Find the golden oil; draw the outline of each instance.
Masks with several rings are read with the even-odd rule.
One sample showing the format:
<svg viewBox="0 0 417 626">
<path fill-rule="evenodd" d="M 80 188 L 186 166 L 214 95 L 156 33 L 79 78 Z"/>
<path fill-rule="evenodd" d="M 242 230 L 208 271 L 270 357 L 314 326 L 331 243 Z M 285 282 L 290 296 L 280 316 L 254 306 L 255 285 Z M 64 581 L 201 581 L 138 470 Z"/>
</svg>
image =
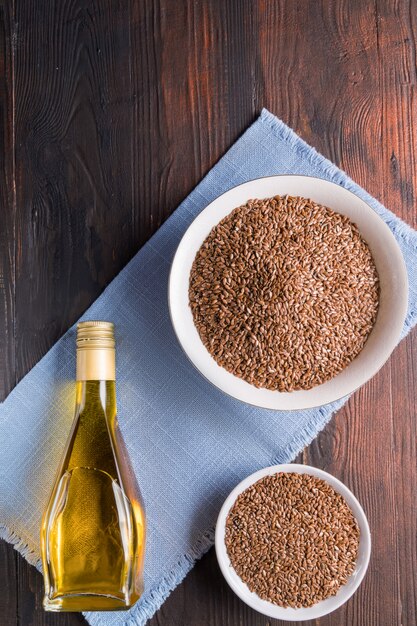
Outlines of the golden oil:
<svg viewBox="0 0 417 626">
<path fill-rule="evenodd" d="M 117 425 L 116 406 L 114 342 L 113 324 L 105 322 L 83 322 L 78 325 L 77 340 L 77 371 L 75 417 L 64 455 L 42 523 L 41 536 L 42 559 L 45 584 L 44 609 L 52 611 L 87 611 L 128 609 L 137 601 L 143 590 L 142 578 L 145 543 L 145 513 L 139 490 Z"/>
</svg>

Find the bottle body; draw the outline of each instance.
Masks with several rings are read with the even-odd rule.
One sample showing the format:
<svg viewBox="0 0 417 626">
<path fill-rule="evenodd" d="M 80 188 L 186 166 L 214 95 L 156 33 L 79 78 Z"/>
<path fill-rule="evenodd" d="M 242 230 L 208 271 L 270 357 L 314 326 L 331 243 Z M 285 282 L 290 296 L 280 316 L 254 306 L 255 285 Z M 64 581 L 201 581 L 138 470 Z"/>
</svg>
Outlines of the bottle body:
<svg viewBox="0 0 417 626">
<path fill-rule="evenodd" d="M 44 514 L 41 531 L 42 558 L 45 583 L 44 609 L 54 611 L 122 610 L 130 608 L 141 595 L 143 587 L 142 577 L 145 542 L 145 513 L 139 490 L 117 425 L 115 381 L 106 379 L 76 380 L 76 406 L 74 422 L 49 503 Z"/>
</svg>

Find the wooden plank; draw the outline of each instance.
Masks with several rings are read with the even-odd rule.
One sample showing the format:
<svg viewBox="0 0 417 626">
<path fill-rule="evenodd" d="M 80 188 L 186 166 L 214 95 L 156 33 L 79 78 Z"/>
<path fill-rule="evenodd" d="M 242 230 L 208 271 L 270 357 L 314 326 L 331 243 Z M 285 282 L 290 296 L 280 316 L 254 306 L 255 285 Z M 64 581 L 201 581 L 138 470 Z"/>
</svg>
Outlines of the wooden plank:
<svg viewBox="0 0 417 626">
<path fill-rule="evenodd" d="M 136 2 L 132 5 L 131 28 L 131 63 L 132 89 L 134 89 L 132 159 L 133 166 L 132 189 L 139 244 L 143 243 L 155 230 L 226 150 L 253 118 L 255 110 L 251 89 L 241 83 L 249 75 L 254 74 L 253 61 L 256 55 L 256 41 L 253 37 L 251 11 L 245 11 L 240 1 L 226 2 L 218 0 L 209 3 L 190 0 L 181 3 L 163 0 L 159 2 Z"/>
<path fill-rule="evenodd" d="M 13 83 L 13 62 L 14 2 L 0 1 L 0 344 L 2 348 L 0 355 L 0 402 L 4 399 L 13 387 L 15 383 L 14 333 L 15 265 L 15 205 L 14 182 L 14 144 Z"/>
<path fill-rule="evenodd" d="M 90 304 L 138 249 L 133 227 L 131 152 L 132 128 L 130 74 L 129 12 L 127 3 L 78 1 L 69 3 L 55 2 L 17 2 L 16 19 L 18 26 L 16 56 L 16 190 L 17 198 L 16 236 L 18 253 L 16 261 L 16 346 L 18 377 L 23 376 Z"/>
<path fill-rule="evenodd" d="M 14 2 L 0 1 L 0 347 L 0 402 L 4 399 L 15 384 L 14 302 L 15 288 L 15 235 L 14 157 L 13 70 Z M 0 623 L 5 626 L 18 626 L 18 617 L 17 554 L 12 546 L 0 540 Z"/>
<path fill-rule="evenodd" d="M 415 392 L 417 385 L 416 351 L 417 347 L 417 332 L 413 331 L 397 349 L 394 360 L 391 365 L 392 395 L 392 414 L 393 486 L 395 497 L 395 516 L 394 543 L 398 577 L 398 590 L 397 603 L 400 623 L 406 626 L 417 624 L 417 577 L 416 573 L 417 537 L 417 503 L 416 499 L 417 469 L 416 465 L 417 451 L 417 427 L 416 423 L 417 407 L 417 400 Z M 385 517 L 385 511 L 381 511 L 381 515 Z"/>
<path fill-rule="evenodd" d="M 17 601 L 17 554 L 11 545 L 3 541 L 0 541 L 0 626 L 18 626 Z"/>
<path fill-rule="evenodd" d="M 317 465 L 325 465 L 352 486 L 367 511 L 373 536 L 373 554 L 369 572 L 362 586 L 349 603 L 335 615 L 322 619 L 324 625 L 353 623 L 387 625 L 410 625 L 416 623 L 416 582 L 409 554 L 416 554 L 416 498 L 411 486 L 416 483 L 415 447 L 416 443 L 414 389 L 417 381 L 411 351 L 416 331 L 397 349 L 384 369 L 354 397 L 310 448 L 308 457 Z M 371 44 L 371 29 L 363 14 L 355 26 L 364 34 L 361 47 L 349 59 L 355 88 L 348 97 L 344 96 L 344 140 L 350 141 L 340 153 L 341 164 L 372 193 L 414 227 L 417 216 L 413 202 L 417 182 L 414 151 L 417 129 L 415 118 L 415 74 L 416 6 L 378 1 L 374 18 L 374 44 Z"/>
</svg>

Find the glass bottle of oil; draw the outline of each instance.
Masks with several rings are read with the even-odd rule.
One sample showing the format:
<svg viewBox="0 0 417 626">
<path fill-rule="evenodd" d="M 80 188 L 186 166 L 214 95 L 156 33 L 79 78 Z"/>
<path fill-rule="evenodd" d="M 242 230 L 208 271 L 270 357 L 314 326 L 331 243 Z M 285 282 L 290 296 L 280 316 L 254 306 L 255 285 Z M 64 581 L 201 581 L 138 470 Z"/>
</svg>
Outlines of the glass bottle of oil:
<svg viewBox="0 0 417 626">
<path fill-rule="evenodd" d="M 145 513 L 139 490 L 118 428 L 116 414 L 114 325 L 108 322 L 90 321 L 78 323 L 77 331 L 77 362 L 75 419 L 47 508 L 44 514 L 41 531 L 41 547 L 45 585 L 44 608 L 51 611 L 73 611 L 118 610 L 130 608 L 141 595 L 143 587 L 142 577 L 145 541 Z"/>
</svg>

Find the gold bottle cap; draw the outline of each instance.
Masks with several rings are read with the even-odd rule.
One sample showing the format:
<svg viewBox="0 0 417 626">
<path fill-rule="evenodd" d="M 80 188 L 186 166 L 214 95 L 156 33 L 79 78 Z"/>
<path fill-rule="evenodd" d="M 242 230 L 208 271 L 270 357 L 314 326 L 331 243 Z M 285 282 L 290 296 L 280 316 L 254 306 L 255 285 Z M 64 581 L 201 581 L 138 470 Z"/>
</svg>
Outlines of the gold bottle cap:
<svg viewBox="0 0 417 626">
<path fill-rule="evenodd" d="M 115 349 L 114 326 L 113 322 L 101 321 L 84 321 L 77 324 L 77 337 L 76 341 L 77 349 L 111 348 Z"/>
<path fill-rule="evenodd" d="M 115 348 L 114 323 L 103 321 L 84 321 L 77 324 L 77 336 L 76 341 L 77 353 L 76 376 L 77 380 L 115 380 Z"/>
</svg>

